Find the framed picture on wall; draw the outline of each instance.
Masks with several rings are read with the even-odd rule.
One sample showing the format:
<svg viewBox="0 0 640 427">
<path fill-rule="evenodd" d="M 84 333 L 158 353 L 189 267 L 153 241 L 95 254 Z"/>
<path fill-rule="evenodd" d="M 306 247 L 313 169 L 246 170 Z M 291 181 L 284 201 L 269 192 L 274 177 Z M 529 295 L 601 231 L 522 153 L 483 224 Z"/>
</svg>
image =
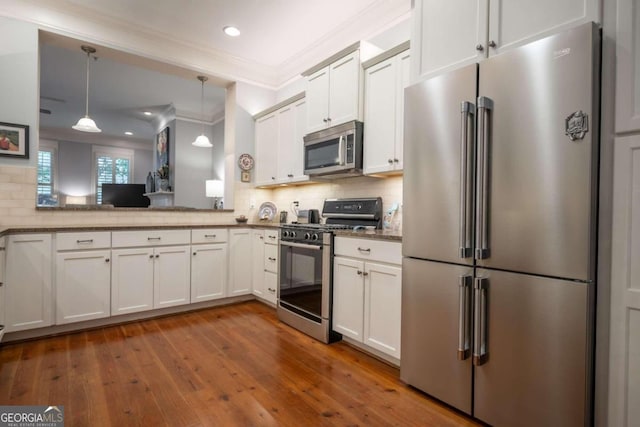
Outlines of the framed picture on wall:
<svg viewBox="0 0 640 427">
<path fill-rule="evenodd" d="M 170 147 L 169 134 L 169 127 L 165 127 L 156 137 L 156 167 L 160 168 L 165 165 L 169 166 L 169 151 Z"/>
<path fill-rule="evenodd" d="M 0 122 L 0 156 L 22 158 L 29 159 L 29 126 L 25 125 L 13 124 Z"/>
</svg>

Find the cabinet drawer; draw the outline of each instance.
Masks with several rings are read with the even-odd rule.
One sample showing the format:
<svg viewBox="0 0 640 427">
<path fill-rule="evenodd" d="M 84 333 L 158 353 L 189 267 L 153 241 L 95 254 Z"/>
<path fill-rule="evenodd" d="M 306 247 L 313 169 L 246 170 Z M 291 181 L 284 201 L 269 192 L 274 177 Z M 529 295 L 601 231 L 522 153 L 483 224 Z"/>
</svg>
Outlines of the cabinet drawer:
<svg viewBox="0 0 640 427">
<path fill-rule="evenodd" d="M 277 273 L 278 271 L 278 245 L 265 245 L 264 258 L 264 267 L 266 271 Z"/>
<path fill-rule="evenodd" d="M 371 239 L 365 239 L 345 237 L 335 237 L 335 247 L 334 252 L 336 256 L 345 256 L 393 264 L 401 264 L 402 260 L 401 249 L 401 242 L 393 242 Z"/>
<path fill-rule="evenodd" d="M 69 250 L 97 249 L 111 248 L 111 232 L 60 232 L 56 234 L 56 248 L 58 251 Z"/>
<path fill-rule="evenodd" d="M 134 247 L 153 246 L 189 244 L 191 236 L 190 230 L 146 230 L 144 231 L 118 231 L 112 233 L 112 247 Z"/>
<path fill-rule="evenodd" d="M 279 232 L 278 228 L 273 230 L 265 230 L 264 234 L 265 236 L 265 243 L 272 244 L 277 244 L 278 242 Z"/>
<path fill-rule="evenodd" d="M 191 231 L 191 244 L 210 243 L 218 243 L 227 242 L 228 238 L 228 233 L 227 229 L 219 228 L 215 228 L 211 229 L 195 229 Z"/>
</svg>

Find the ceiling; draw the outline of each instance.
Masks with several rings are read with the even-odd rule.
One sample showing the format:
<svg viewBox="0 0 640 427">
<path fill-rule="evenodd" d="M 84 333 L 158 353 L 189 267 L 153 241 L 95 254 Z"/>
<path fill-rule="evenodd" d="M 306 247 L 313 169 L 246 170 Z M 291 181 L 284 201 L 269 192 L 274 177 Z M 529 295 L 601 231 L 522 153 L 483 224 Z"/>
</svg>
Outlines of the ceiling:
<svg viewBox="0 0 640 427">
<path fill-rule="evenodd" d="M 41 126 L 66 130 L 75 123 L 84 110 L 84 77 L 86 56 L 78 47 L 84 40 L 97 47 L 99 60 L 91 63 L 90 115 L 107 134 L 122 136 L 125 129 L 134 132 L 133 138 L 148 138 L 153 132 L 149 119 L 139 114 L 143 109 L 160 111 L 173 104 L 180 115 L 200 118 L 200 84 L 194 77 L 198 74 L 206 74 L 212 79 L 205 87 L 205 117 L 209 120 L 222 112 L 225 92 L 214 85 L 223 87 L 231 81 L 242 81 L 275 90 L 298 78 L 301 72 L 356 41 L 371 39 L 402 22 L 406 22 L 411 10 L 411 0 L 104 0 L 3 0 L 0 14 L 36 23 L 44 30 L 41 67 L 41 107 L 53 113 L 41 115 Z M 242 34 L 234 39 L 225 35 L 221 29 L 227 25 L 237 26 Z M 184 66 L 185 62 L 173 58 L 193 58 L 182 72 L 176 64 Z M 130 120 L 125 123 L 117 123 L 126 117 Z"/>
</svg>

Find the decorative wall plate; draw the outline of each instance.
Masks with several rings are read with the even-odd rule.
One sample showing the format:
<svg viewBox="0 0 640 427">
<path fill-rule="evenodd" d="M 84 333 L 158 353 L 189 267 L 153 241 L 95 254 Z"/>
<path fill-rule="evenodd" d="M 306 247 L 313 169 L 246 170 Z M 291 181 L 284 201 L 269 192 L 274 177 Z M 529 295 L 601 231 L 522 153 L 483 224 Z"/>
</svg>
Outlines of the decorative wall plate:
<svg viewBox="0 0 640 427">
<path fill-rule="evenodd" d="M 240 169 L 246 171 L 251 170 L 254 166 L 254 160 L 252 156 L 250 154 L 244 153 L 239 156 L 238 161 L 238 165 Z"/>
</svg>

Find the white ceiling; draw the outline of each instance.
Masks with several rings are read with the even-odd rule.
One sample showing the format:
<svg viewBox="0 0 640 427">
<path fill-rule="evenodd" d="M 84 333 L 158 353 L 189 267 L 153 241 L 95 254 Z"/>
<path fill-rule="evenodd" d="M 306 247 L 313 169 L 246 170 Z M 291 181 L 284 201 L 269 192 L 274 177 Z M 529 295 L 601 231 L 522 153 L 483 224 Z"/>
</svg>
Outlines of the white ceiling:
<svg viewBox="0 0 640 427">
<path fill-rule="evenodd" d="M 107 134 L 122 136 L 123 130 L 132 130 L 135 135 L 146 139 L 153 131 L 148 119 L 139 116 L 139 110 L 154 108 L 159 111 L 172 103 L 180 113 L 199 118 L 199 82 L 193 78 L 198 74 L 207 74 L 211 79 L 205 95 L 205 117 L 209 120 L 222 111 L 224 91 L 213 87 L 237 80 L 275 89 L 298 77 L 301 72 L 356 41 L 374 39 L 400 23 L 406 23 L 411 9 L 411 0 L 1 0 L 0 14 L 36 23 L 45 31 L 42 37 L 41 88 L 42 108 L 53 111 L 51 115 L 40 114 L 43 127 L 68 129 L 84 110 L 84 55 L 78 47 L 83 39 L 98 48 L 99 61 L 91 63 L 90 114 Z M 235 25 L 243 33 L 237 38 L 229 38 L 221 31 L 225 25 Z M 172 60 L 178 57 L 189 58 L 188 63 Z M 169 63 L 169 76 L 163 62 Z M 117 123 L 126 116 L 129 122 Z M 51 101 L 51 97 L 65 102 Z M 175 64 L 188 68 L 181 70 Z"/>
</svg>

